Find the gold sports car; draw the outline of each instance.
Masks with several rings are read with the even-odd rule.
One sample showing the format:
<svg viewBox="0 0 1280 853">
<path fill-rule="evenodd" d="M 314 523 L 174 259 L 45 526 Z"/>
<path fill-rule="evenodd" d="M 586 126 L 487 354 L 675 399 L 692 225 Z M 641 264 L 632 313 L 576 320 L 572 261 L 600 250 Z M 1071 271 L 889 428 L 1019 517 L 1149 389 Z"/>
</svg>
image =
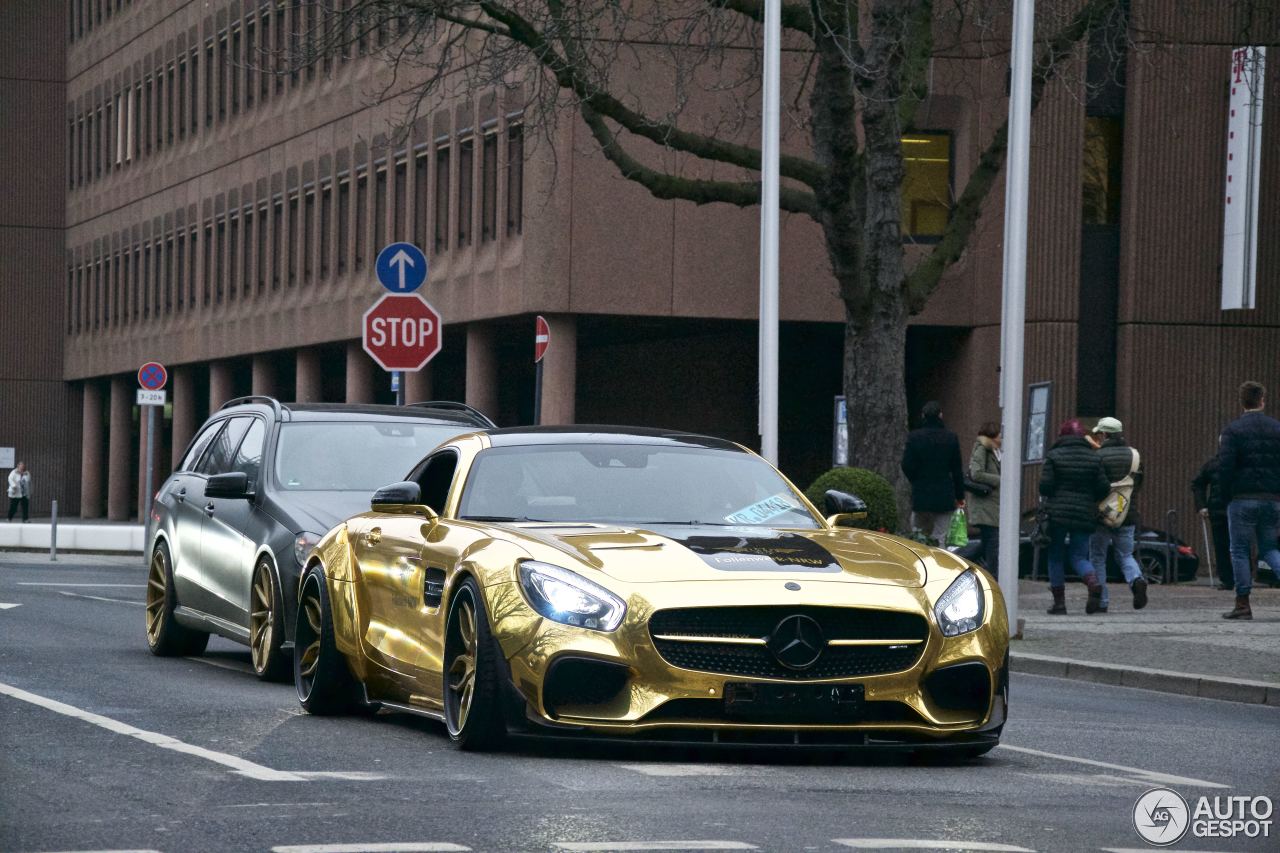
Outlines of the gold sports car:
<svg viewBox="0 0 1280 853">
<path fill-rule="evenodd" d="M 372 509 L 335 527 L 315 546 L 300 581 L 294 673 L 301 704 L 312 714 L 333 714 L 378 707 L 437 718 L 464 749 L 492 748 L 514 733 L 682 741 L 946 749 L 959 756 L 977 756 L 997 745 L 1007 710 L 1007 620 L 1001 593 L 985 573 L 947 551 L 846 525 L 862 503 L 852 496 L 830 491 L 826 518 L 770 464 L 737 444 L 703 436 L 656 430 L 572 427 L 503 429 L 461 435 L 433 451 L 402 482 L 383 487 L 372 498 Z"/>
</svg>

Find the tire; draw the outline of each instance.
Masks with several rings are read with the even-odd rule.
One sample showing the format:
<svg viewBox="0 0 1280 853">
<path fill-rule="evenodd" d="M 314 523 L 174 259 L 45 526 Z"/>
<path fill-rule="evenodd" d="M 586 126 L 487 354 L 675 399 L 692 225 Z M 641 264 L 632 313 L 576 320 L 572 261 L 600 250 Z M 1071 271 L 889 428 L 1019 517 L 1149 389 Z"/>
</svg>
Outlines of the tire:
<svg viewBox="0 0 1280 853">
<path fill-rule="evenodd" d="M 167 544 L 162 541 L 157 544 L 150 562 L 145 603 L 146 635 L 151 654 L 162 657 L 189 656 L 202 654 L 209 640 L 209 634 L 188 628 L 178 623 L 173 615 L 176 604 L 173 581 L 172 563 Z"/>
<path fill-rule="evenodd" d="M 1166 561 L 1164 555 L 1144 550 L 1140 553 L 1135 553 L 1143 577 L 1151 584 L 1160 584 L 1164 583 Z"/>
<path fill-rule="evenodd" d="M 255 567 L 250 590 L 250 637 L 251 661 L 256 676 L 263 681 L 280 681 L 286 679 L 292 658 L 282 649 L 285 631 L 282 592 L 269 562 L 264 559 Z"/>
<path fill-rule="evenodd" d="M 336 648 L 330 599 L 322 571 L 314 567 L 305 576 L 299 596 L 299 606 L 295 636 L 293 663 L 294 682 L 301 706 L 311 715 L 330 716 L 350 713 L 358 706 L 359 684 L 351 674 L 344 657 Z"/>
<path fill-rule="evenodd" d="M 496 645 L 490 632 L 482 596 L 474 579 L 466 578 L 451 598 L 444 645 L 443 691 L 446 728 L 452 740 L 464 751 L 487 751 L 499 747 L 505 739 L 506 731 L 502 709 Z"/>
</svg>

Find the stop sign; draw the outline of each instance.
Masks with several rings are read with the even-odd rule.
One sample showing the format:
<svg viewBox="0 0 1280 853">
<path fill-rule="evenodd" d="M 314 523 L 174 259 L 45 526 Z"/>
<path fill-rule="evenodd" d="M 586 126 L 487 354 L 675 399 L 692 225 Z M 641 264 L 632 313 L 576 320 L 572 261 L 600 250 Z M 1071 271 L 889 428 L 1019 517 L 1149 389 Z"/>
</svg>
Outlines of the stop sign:
<svg viewBox="0 0 1280 853">
<path fill-rule="evenodd" d="M 363 348 L 385 370 L 415 371 L 420 369 L 441 350 L 440 314 L 418 294 L 385 294 L 363 316 Z"/>
</svg>

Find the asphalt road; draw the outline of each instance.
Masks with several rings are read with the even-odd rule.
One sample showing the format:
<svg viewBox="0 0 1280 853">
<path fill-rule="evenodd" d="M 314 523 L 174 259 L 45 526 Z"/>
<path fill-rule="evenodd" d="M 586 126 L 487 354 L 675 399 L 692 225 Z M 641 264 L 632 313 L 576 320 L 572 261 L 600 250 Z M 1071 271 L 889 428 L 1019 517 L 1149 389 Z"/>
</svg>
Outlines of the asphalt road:
<svg viewBox="0 0 1280 853">
<path fill-rule="evenodd" d="M 291 684 L 261 684 L 250 674 L 248 649 L 215 638 L 203 658 L 161 660 L 148 654 L 143 634 L 143 567 L 131 565 L 18 564 L 11 555 L 0 566 L 0 851 L 107 850 L 205 851 L 446 850 L 502 851 L 939 849 L 944 850 L 1053 850 L 1148 849 L 1131 824 L 1135 800 L 1152 787 L 1169 786 L 1194 804 L 1200 795 L 1280 797 L 1280 710 L 1015 674 L 1005 743 L 985 759 L 957 767 L 844 754 L 747 753 L 527 744 L 501 755 L 458 753 L 436 723 L 387 713 L 371 718 L 323 719 L 301 713 Z M 1276 850 L 1278 813 L 1269 839 L 1184 839 L 1174 850 Z"/>
</svg>

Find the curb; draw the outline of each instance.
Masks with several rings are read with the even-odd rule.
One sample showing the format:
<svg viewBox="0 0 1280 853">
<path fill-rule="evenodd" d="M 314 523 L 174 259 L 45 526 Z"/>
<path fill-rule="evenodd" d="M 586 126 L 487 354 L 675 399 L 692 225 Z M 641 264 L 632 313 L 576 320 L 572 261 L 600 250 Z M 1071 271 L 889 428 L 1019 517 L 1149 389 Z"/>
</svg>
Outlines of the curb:
<svg viewBox="0 0 1280 853">
<path fill-rule="evenodd" d="M 1280 684 L 1268 682 L 1200 675 L 1132 666 L 1125 666 L 1026 653 L 1012 652 L 1010 670 L 1017 672 L 1144 689 L 1167 693 L 1253 704 L 1260 704 L 1280 707 Z"/>
</svg>

